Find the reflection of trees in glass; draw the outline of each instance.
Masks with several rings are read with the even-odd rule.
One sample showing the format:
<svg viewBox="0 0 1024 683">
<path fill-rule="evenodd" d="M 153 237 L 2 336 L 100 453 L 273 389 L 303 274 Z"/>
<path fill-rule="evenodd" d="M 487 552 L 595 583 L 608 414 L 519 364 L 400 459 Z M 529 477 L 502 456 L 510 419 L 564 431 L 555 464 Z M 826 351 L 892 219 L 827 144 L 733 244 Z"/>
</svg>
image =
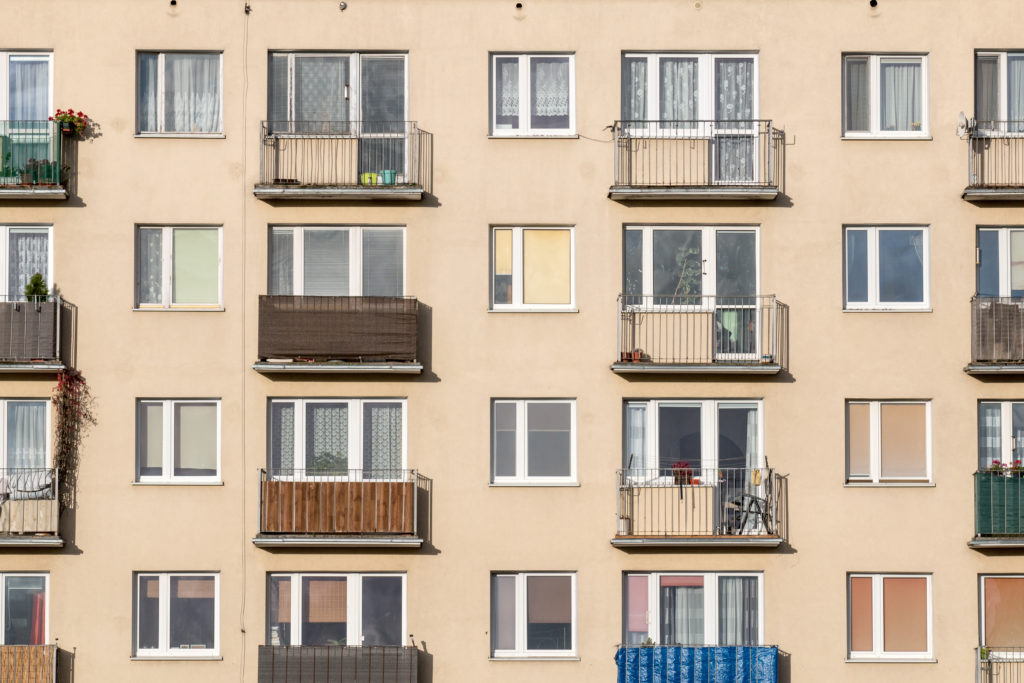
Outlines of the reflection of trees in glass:
<svg viewBox="0 0 1024 683">
<path fill-rule="evenodd" d="M 699 296 L 702 292 L 702 263 L 700 247 L 680 247 L 677 251 L 675 257 L 677 268 L 676 273 L 678 277 L 673 296 L 692 295 Z"/>
<path fill-rule="evenodd" d="M 314 457 L 314 468 L 318 470 L 333 471 L 345 471 L 348 469 L 347 456 L 347 452 L 342 452 L 318 451 Z"/>
</svg>

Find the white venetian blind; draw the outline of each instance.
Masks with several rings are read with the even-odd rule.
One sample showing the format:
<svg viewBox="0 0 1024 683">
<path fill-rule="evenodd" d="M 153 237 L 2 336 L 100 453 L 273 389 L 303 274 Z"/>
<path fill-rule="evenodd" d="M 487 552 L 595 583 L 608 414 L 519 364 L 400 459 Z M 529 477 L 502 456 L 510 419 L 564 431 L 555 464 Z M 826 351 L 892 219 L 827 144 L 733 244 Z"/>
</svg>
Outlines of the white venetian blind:
<svg viewBox="0 0 1024 683">
<path fill-rule="evenodd" d="M 403 234 L 401 230 L 364 230 L 362 237 L 363 259 L 362 296 L 400 296 L 404 293 L 403 242 Z"/>
<path fill-rule="evenodd" d="M 304 234 L 304 294 L 314 296 L 349 296 L 349 234 L 347 230 L 307 230 Z"/>
</svg>

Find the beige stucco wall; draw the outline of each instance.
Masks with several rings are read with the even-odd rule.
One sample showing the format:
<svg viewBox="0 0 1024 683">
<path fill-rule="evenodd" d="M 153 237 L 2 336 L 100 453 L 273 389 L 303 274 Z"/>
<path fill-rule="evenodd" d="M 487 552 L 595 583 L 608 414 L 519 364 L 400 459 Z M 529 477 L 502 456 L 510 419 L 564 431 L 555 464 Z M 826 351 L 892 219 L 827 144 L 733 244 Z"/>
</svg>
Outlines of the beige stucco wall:
<svg viewBox="0 0 1024 683">
<path fill-rule="evenodd" d="M 51 574 L 50 635 L 77 652 L 77 682 L 256 680 L 256 647 L 264 642 L 265 574 L 274 571 L 405 571 L 408 578 L 408 629 L 432 656 L 433 681 L 609 681 L 621 628 L 621 577 L 624 570 L 763 570 L 766 640 L 791 653 L 791 681 L 969 681 L 977 642 L 978 574 L 1024 571 L 1020 554 L 970 551 L 978 399 L 1024 399 L 1021 383 L 967 377 L 975 226 L 1024 223 L 1019 206 L 964 203 L 967 145 L 954 134 L 958 111 L 972 112 L 973 50 L 1019 48 L 1024 6 L 1015 0 L 882 0 L 874 11 L 865 0 L 630 0 L 525 0 L 522 11 L 510 0 L 351 0 L 343 13 L 334 0 L 253 0 L 247 18 L 241 0 L 89 0 L 0 0 L 0 49 L 53 49 L 55 106 L 82 108 L 98 123 L 99 137 L 79 143 L 78 194 L 66 203 L 0 203 L 0 223 L 53 223 L 55 281 L 79 310 L 79 364 L 94 390 L 98 422 L 85 443 L 77 509 L 64 551 L 0 549 L 0 571 L 41 570 Z M 409 464 L 434 480 L 432 547 L 417 551 L 269 551 L 256 548 L 258 469 L 266 463 L 266 401 L 269 396 L 408 397 Z M 434 200 L 405 204 L 262 202 L 251 195 L 258 176 L 259 121 L 266 116 L 266 59 L 270 49 L 408 50 L 410 117 L 434 135 Z M 789 479 L 790 544 L 777 550 L 621 550 L 612 548 L 624 398 L 764 398 L 766 455 Z M 611 124 L 619 113 L 619 69 L 622 50 L 738 50 L 759 52 L 760 114 L 787 130 L 786 197 L 771 203 L 617 203 L 606 198 L 612 170 Z M 616 352 L 616 296 L 620 289 L 622 229 L 624 223 L 759 224 L 762 290 L 791 305 L 790 374 L 774 378 L 669 376 L 624 378 L 608 370 Z M 269 377 L 256 374 L 257 295 L 266 292 L 267 225 L 274 224 L 405 224 L 407 291 L 432 309 L 429 365 L 421 377 Z M 132 571 L 208 570 L 221 572 L 221 662 L 131 661 Z M 490 662 L 489 655 L 489 572 L 501 570 L 577 571 L 579 662 Z M 846 572 L 928 572 L 933 575 L 935 664 L 846 664 Z M 224 51 L 224 139 L 138 139 L 133 133 L 136 49 L 207 49 Z M 934 488 L 844 488 L 844 401 L 847 397 L 932 399 Z M 133 226 L 138 223 L 224 225 L 224 312 L 133 312 Z M 929 54 L 930 141 L 845 141 L 840 138 L 840 68 L 842 51 L 909 51 Z M 489 404 L 498 397 L 576 397 L 579 487 L 489 488 Z M 136 397 L 220 397 L 223 402 L 223 486 L 133 486 Z M 842 309 L 842 224 L 929 224 L 932 311 L 924 313 L 844 313 Z M 578 140 L 488 140 L 488 51 L 574 51 Z M 575 225 L 577 314 L 488 313 L 488 225 Z M 48 396 L 53 378 L 2 377 L 3 397 Z"/>
</svg>

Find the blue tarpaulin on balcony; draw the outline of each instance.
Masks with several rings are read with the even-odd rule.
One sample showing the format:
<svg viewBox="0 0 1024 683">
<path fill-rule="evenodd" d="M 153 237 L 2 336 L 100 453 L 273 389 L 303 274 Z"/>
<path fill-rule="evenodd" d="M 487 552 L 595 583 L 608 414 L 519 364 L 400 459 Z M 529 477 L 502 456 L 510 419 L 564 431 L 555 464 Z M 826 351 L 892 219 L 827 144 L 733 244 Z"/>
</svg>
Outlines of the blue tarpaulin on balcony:
<svg viewBox="0 0 1024 683">
<path fill-rule="evenodd" d="M 664 646 L 644 647 L 621 647 L 616 654 L 618 669 L 618 683 L 777 683 L 778 648 L 774 646 L 738 646 L 704 647 Z"/>
</svg>

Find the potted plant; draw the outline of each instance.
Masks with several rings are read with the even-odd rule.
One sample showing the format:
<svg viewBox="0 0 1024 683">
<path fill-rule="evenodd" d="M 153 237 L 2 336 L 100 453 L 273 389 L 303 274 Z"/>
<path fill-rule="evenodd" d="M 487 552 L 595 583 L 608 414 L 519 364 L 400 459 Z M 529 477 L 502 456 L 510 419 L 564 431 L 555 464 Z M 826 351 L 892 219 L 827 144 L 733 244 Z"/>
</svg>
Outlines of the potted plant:
<svg viewBox="0 0 1024 683">
<path fill-rule="evenodd" d="M 49 120 L 59 122 L 62 134 L 67 135 L 79 135 L 84 132 L 89 123 L 88 116 L 80 111 L 76 112 L 70 108 L 66 110 L 57 109 L 54 115 L 49 117 Z"/>
<path fill-rule="evenodd" d="M 49 294 L 48 288 L 44 276 L 40 273 L 34 273 L 24 287 L 24 295 L 28 301 L 39 303 L 45 301 Z"/>
<path fill-rule="evenodd" d="M 692 470 L 688 462 L 678 461 L 671 466 L 674 484 L 679 485 L 691 484 L 692 474 Z"/>
<path fill-rule="evenodd" d="M 35 184 L 37 180 L 38 166 L 36 160 L 33 158 L 29 158 L 24 167 L 20 170 L 21 182 L 22 185 L 31 185 Z"/>
</svg>

